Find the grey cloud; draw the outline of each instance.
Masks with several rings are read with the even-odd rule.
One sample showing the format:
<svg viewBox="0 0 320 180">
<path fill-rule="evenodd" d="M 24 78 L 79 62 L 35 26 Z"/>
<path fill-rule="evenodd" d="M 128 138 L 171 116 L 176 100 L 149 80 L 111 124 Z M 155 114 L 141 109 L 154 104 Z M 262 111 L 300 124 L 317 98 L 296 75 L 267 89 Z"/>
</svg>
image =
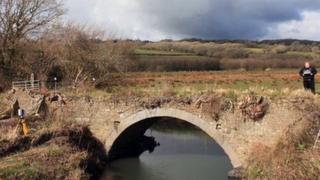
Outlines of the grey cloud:
<svg viewBox="0 0 320 180">
<path fill-rule="evenodd" d="M 114 22 L 111 26 L 116 26 L 117 29 L 130 38 L 136 38 L 149 39 L 153 37 L 153 33 L 157 32 L 162 35 L 161 37 L 189 38 L 191 37 L 211 39 L 253 39 L 262 38 L 267 34 L 269 29 L 280 23 L 292 20 L 301 20 L 301 12 L 310 10 L 315 11 L 320 9 L 320 1 L 312 0 L 213 0 L 121 0 L 117 0 L 117 4 L 112 0 L 96 0 L 95 9 L 106 8 L 100 11 L 100 14 L 95 12 L 95 16 L 103 16 L 107 19 L 101 23 L 105 23 L 110 27 L 110 21 Z M 88 21 L 94 21 L 95 17 L 91 15 L 87 16 L 92 18 Z M 79 2 L 75 0 L 69 0 L 70 5 L 72 1 Z M 84 3 L 88 1 L 83 0 Z"/>
</svg>

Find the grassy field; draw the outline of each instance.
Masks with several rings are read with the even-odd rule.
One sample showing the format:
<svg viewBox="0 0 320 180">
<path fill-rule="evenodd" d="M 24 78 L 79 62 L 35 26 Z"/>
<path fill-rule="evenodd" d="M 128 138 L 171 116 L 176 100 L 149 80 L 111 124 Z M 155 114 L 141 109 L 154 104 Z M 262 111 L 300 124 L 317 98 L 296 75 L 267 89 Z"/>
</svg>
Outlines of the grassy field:
<svg viewBox="0 0 320 180">
<path fill-rule="evenodd" d="M 197 57 L 200 56 L 195 53 L 190 53 L 173 50 L 173 49 L 170 51 L 163 50 L 151 49 L 137 48 L 139 49 L 135 49 L 134 53 L 135 55 L 144 56 L 195 56 Z M 286 51 L 284 52 L 279 54 L 282 55 L 289 55 L 293 56 L 302 57 L 309 59 L 311 59 L 314 57 L 318 57 L 320 53 L 301 51 Z M 269 50 L 262 48 L 242 47 L 237 49 L 241 51 L 247 52 L 250 54 L 256 54 L 258 55 L 269 54 L 271 53 L 267 51 Z M 200 55 L 205 57 L 207 56 L 205 55 Z"/>
<path fill-rule="evenodd" d="M 235 92 L 254 91 L 261 94 L 276 96 L 284 94 L 284 92 L 288 92 L 303 88 L 302 78 L 298 74 L 298 69 L 280 69 L 282 70 L 258 71 L 214 71 L 174 72 L 135 72 L 123 74 L 113 74 L 113 80 L 101 87 L 95 89 L 80 91 L 78 92 L 95 97 L 111 98 L 110 97 L 115 94 L 120 96 L 127 94 L 139 94 L 147 96 L 154 96 L 152 95 L 160 96 L 166 93 L 173 94 L 179 96 L 188 96 L 210 91 L 231 91 Z M 65 95 L 74 93 L 66 86 L 59 86 L 58 87 Z M 316 81 L 317 93 L 320 94 L 320 77 L 318 76 Z M 0 93 L 0 94 L 0 101 L 5 95 Z"/>
<path fill-rule="evenodd" d="M 268 45 L 252 47 L 239 44 L 222 44 L 190 43 L 180 43 L 177 42 L 169 44 L 161 43 L 148 44 L 141 46 L 134 50 L 133 56 L 135 60 L 135 65 L 131 72 L 146 72 L 150 71 L 157 72 L 197 71 L 236 70 L 242 69 L 251 71 L 253 70 L 280 69 L 295 68 L 299 68 L 303 65 L 305 61 L 309 61 L 316 66 L 320 66 L 320 61 L 318 61 L 319 54 L 312 51 L 295 50 L 285 46 L 266 46 Z"/>
<path fill-rule="evenodd" d="M 213 59 L 204 56 L 190 55 L 179 54 L 181 55 L 158 55 L 154 54 L 152 55 L 147 55 L 149 56 L 143 55 L 139 56 L 139 59 L 145 62 L 152 61 L 158 61 L 160 63 L 166 63 L 166 61 L 174 62 L 175 61 L 189 61 L 191 60 L 199 62 L 203 60 Z"/>
<path fill-rule="evenodd" d="M 295 70 L 274 70 L 269 72 L 263 71 L 252 71 L 248 72 L 244 71 L 229 71 L 195 72 L 172 72 L 162 73 L 164 72 L 156 73 L 151 72 L 137 73 L 130 73 L 125 76 L 125 80 L 129 86 L 130 85 L 153 86 L 162 82 L 166 82 L 176 86 L 193 85 L 213 85 L 219 88 L 238 89 L 248 88 L 250 87 L 257 86 L 277 89 L 286 87 L 291 88 L 296 88 L 300 86 L 302 82 L 298 74 Z"/>
<path fill-rule="evenodd" d="M 200 71 L 213 70 L 218 70 L 219 66 L 219 61 L 215 58 L 197 55 L 197 54 L 174 51 L 155 50 L 149 49 L 136 49 L 134 52 L 135 62 L 138 64 L 135 71 L 140 72 L 152 71 L 161 72 L 191 71 L 194 70 Z"/>
<path fill-rule="evenodd" d="M 313 52 L 309 52 L 297 51 L 288 51 L 287 54 L 290 55 L 302 56 L 307 58 L 311 58 L 317 56 L 318 56 L 318 54 Z"/>
<path fill-rule="evenodd" d="M 265 52 L 265 50 L 261 48 L 243 48 L 246 50 L 254 53 L 261 54 Z"/>
<path fill-rule="evenodd" d="M 298 74 L 299 69 L 270 69 L 270 71 L 261 70 L 249 71 L 245 71 L 243 68 L 238 70 L 212 71 L 202 71 L 166 72 L 143 72 L 129 73 L 125 75 L 125 85 L 130 86 L 146 88 L 151 87 L 159 88 L 159 84 L 167 83 L 177 88 L 189 86 L 194 87 L 199 87 L 196 89 L 219 88 L 239 90 L 244 90 L 255 87 L 278 90 L 280 89 L 287 88 L 292 89 L 301 88 L 301 79 Z M 171 61 L 194 61 L 199 64 L 201 61 L 210 59 L 210 57 L 197 55 L 196 54 L 173 51 L 142 49 L 136 49 L 135 53 L 143 62 L 154 61 L 167 63 Z M 248 51 L 257 54 L 261 54 L 265 53 L 266 49 L 260 48 L 242 48 Z M 311 52 L 301 52 L 289 51 L 285 54 L 311 56 L 315 54 Z"/>
<path fill-rule="evenodd" d="M 118 94 L 119 96 L 123 96 L 127 94 L 139 94 L 143 96 L 160 96 L 166 94 L 170 94 L 182 97 L 185 96 L 190 96 L 204 92 L 225 91 L 238 93 L 239 92 L 254 91 L 262 95 L 274 96 L 276 97 L 281 96 L 298 89 L 303 89 L 302 80 L 299 76 L 296 70 L 272 70 L 267 72 L 265 71 L 223 71 L 201 72 L 151 72 L 129 73 L 121 77 L 103 89 L 93 91 L 89 94 L 95 97 L 109 97 L 113 94 Z M 320 77 L 316 86 L 320 87 Z M 320 89 L 316 91 L 320 94 Z"/>
<path fill-rule="evenodd" d="M 191 56 L 194 54 L 181 52 L 173 51 L 169 51 L 157 50 L 141 49 L 136 49 L 134 52 L 135 55 L 148 56 Z"/>
</svg>

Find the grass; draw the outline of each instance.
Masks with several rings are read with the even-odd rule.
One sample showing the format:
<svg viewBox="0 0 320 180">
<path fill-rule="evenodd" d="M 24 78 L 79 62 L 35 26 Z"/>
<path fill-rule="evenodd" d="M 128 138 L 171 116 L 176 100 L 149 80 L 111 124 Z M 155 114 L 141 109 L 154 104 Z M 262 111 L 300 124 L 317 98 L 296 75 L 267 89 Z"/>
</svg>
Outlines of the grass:
<svg viewBox="0 0 320 180">
<path fill-rule="evenodd" d="M 64 152 L 63 149 L 60 148 L 56 146 L 53 146 L 49 149 L 48 150 L 47 155 L 51 157 L 56 157 L 63 156 Z"/>
<path fill-rule="evenodd" d="M 5 96 L 5 94 L 4 93 L 0 93 L 0 101 L 2 101 Z"/>
<path fill-rule="evenodd" d="M 0 178 L 7 179 L 20 179 L 24 180 L 33 179 L 67 179 L 71 178 L 73 173 L 83 175 L 84 171 L 80 169 L 79 170 L 82 159 L 85 159 L 86 155 L 79 151 L 75 151 L 71 146 L 67 145 L 50 144 L 48 145 L 44 145 L 37 147 L 31 149 L 23 152 L 19 152 L 13 155 L 2 158 L 0 158 Z M 80 173 L 76 172 L 80 170 L 82 171 Z"/>
<path fill-rule="evenodd" d="M 39 168 L 40 167 L 36 167 L 28 163 L 22 161 L 23 162 L 19 161 L 21 162 L 18 162 L 14 165 L 6 168 L 4 169 L 0 169 L 0 177 L 5 177 L 8 179 L 19 177 L 21 179 L 39 179 L 42 175 L 41 171 L 42 172 Z"/>
<path fill-rule="evenodd" d="M 270 72 L 259 71 L 249 72 L 228 71 L 216 72 L 178 72 L 156 73 L 147 72 L 145 73 L 130 73 L 123 78 L 126 83 L 124 88 L 127 90 L 131 89 L 152 92 L 157 89 L 162 89 L 161 84 L 166 83 L 170 86 L 172 90 L 177 92 L 191 89 L 194 91 L 202 91 L 220 89 L 243 91 L 253 88 L 268 90 L 282 91 L 280 90 L 287 88 L 294 90 L 302 87 L 302 82 L 296 70 L 274 70 Z M 318 88 L 320 85 L 318 82 L 317 84 Z M 120 90 L 123 87 L 119 86 Z"/>
<path fill-rule="evenodd" d="M 303 88 L 301 79 L 297 73 L 296 69 L 276 69 L 269 71 L 223 71 L 175 72 L 140 72 L 126 73 L 120 81 L 109 87 L 107 91 L 103 89 L 91 89 L 87 91 L 78 92 L 78 96 L 90 96 L 96 100 L 109 100 L 114 94 L 123 95 L 127 94 L 156 95 L 156 96 L 163 95 L 164 91 L 169 91 L 178 96 L 181 97 L 191 96 L 203 92 L 213 91 L 240 92 L 247 91 L 253 89 L 259 93 L 277 97 L 280 96 L 285 95 L 284 91 L 291 91 Z M 67 89 L 60 89 L 67 96 L 73 96 L 75 92 L 72 92 Z M 320 79 L 318 76 L 316 87 L 317 85 L 317 93 L 320 93 Z M 4 94 L 0 94 L 0 98 L 4 98 Z"/>
<path fill-rule="evenodd" d="M 285 54 L 293 55 L 302 56 L 308 58 L 314 57 L 318 55 L 318 54 L 313 52 L 309 52 L 295 51 L 289 51 Z"/>
<path fill-rule="evenodd" d="M 99 89 L 92 90 L 81 93 L 78 95 L 85 96 L 90 96 L 97 100 L 109 100 L 113 95 L 123 97 L 137 95 L 146 97 L 147 96 L 162 96 L 165 94 L 171 94 L 180 97 L 191 97 L 194 95 L 204 92 L 222 91 L 228 93 L 233 93 L 237 94 L 243 92 L 254 91 L 260 94 L 276 98 L 285 96 L 289 93 L 298 89 L 303 89 L 302 81 L 296 71 L 291 69 L 286 70 L 258 71 L 243 72 L 237 71 L 223 71 L 201 72 L 148 72 L 128 73 L 122 77 L 122 80 L 115 84 L 107 87 L 107 90 Z M 317 81 L 317 93 L 320 94 L 320 78 Z M 63 94 L 68 95 L 68 91 Z"/>
<path fill-rule="evenodd" d="M 264 49 L 260 48 L 243 48 L 246 50 L 252 53 L 258 54 L 262 54 L 266 51 Z"/>
<path fill-rule="evenodd" d="M 149 56 L 141 55 L 139 58 L 139 59 L 144 60 L 152 61 L 153 59 L 153 61 L 157 60 L 159 61 L 168 60 L 172 61 L 179 60 L 198 60 L 211 59 L 213 58 L 204 57 L 206 56 L 189 55 L 182 54 L 180 55 L 173 56 L 171 55 L 155 55 Z"/>
<path fill-rule="evenodd" d="M 191 53 L 187 53 L 174 51 L 168 51 L 158 50 L 142 49 L 137 49 L 134 51 L 135 55 L 152 56 L 187 56 L 192 55 Z"/>
<path fill-rule="evenodd" d="M 310 96 L 310 100 L 305 99 L 310 103 L 305 102 L 298 105 L 304 106 L 303 114 L 307 114 L 287 128 L 285 133 L 281 137 L 275 145 L 271 147 L 258 143 L 250 148 L 249 151 L 248 165 L 246 171 L 247 179 L 282 179 L 319 179 L 320 169 L 319 163 L 320 155 L 320 151 L 313 148 L 314 139 L 320 126 L 319 117 L 315 112 L 319 111 L 318 104 L 316 100 L 317 96 Z M 294 96 L 288 96 L 293 99 L 294 99 Z"/>
<path fill-rule="evenodd" d="M 144 56 L 195 56 L 194 54 L 190 53 L 181 52 L 175 51 L 154 50 L 148 49 L 137 49 L 134 51 L 135 55 Z M 296 56 L 302 56 L 308 58 L 317 56 L 319 54 L 312 52 L 294 51 L 289 51 L 284 54 L 286 54 Z M 258 54 L 263 54 L 265 53 L 265 49 L 261 48 L 243 48 L 244 51 L 247 51 L 251 53 Z"/>
<path fill-rule="evenodd" d="M 140 56 L 136 56 L 135 60 L 137 64 L 135 72 L 136 71 L 142 72 L 151 71 L 166 72 L 171 71 L 169 72 L 190 71 L 201 71 L 218 70 L 219 68 L 219 62 L 217 59 L 203 56 L 191 55 L 179 55 L 175 56 L 169 55 L 157 55 L 147 56 L 144 55 Z"/>
<path fill-rule="evenodd" d="M 16 155 L 6 158 L 1 159 L 0 164 L 0 178 L 4 177 L 7 179 L 14 179 L 19 177 L 19 179 L 38 179 L 41 177 L 43 177 L 43 173 L 44 171 L 41 165 L 40 165 L 34 161 L 30 162 L 29 158 L 35 155 L 35 154 L 28 152 L 21 155 Z M 40 155 L 41 151 L 37 151 L 37 155 Z"/>
<path fill-rule="evenodd" d="M 250 167 L 248 170 L 251 178 L 255 179 L 260 178 L 262 178 L 265 173 L 264 172 L 262 168 L 261 170 L 261 168 L 257 166 L 252 166 L 254 167 Z"/>
</svg>

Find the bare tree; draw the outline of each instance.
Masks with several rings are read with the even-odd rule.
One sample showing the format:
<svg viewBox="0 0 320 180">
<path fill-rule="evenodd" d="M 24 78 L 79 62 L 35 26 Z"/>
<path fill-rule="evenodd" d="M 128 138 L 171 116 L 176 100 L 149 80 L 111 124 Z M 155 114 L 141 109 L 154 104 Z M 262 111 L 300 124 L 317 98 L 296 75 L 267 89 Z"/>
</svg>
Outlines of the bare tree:
<svg viewBox="0 0 320 180">
<path fill-rule="evenodd" d="M 44 31 L 47 27 L 59 17 L 63 15 L 63 11 L 64 13 L 62 2 L 59 0 L 0 0 L 0 49 L 1 53 L 0 58 L 0 64 L 10 64 L 13 59 L 14 53 L 18 43 L 23 39 L 33 39 L 38 37 L 40 33 Z"/>
<path fill-rule="evenodd" d="M 128 71 L 129 59 L 129 54 L 133 51 L 132 44 L 125 42 L 115 42 L 112 40 L 106 40 L 105 31 L 93 26 L 74 24 L 70 23 L 65 25 L 64 25 L 57 29 L 54 37 L 51 37 L 55 42 L 62 43 L 58 46 L 63 47 L 61 52 L 55 54 L 60 54 L 59 59 L 63 60 L 66 73 L 66 78 L 73 81 L 73 87 L 77 87 L 81 84 L 90 79 L 95 78 L 97 82 L 103 81 L 109 78 L 111 72 L 115 72 L 122 73 Z"/>
</svg>

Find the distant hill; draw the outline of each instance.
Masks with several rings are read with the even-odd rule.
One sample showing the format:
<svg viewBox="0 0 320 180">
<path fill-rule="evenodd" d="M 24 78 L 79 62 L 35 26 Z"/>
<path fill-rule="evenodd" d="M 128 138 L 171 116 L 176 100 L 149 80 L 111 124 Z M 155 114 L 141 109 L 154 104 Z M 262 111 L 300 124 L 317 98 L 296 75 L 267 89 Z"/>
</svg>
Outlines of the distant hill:
<svg viewBox="0 0 320 180">
<path fill-rule="evenodd" d="M 188 39 L 183 39 L 178 41 L 183 42 L 200 42 L 207 43 L 211 42 L 224 44 L 222 43 L 233 43 L 250 44 L 254 43 L 258 44 L 262 44 L 273 45 L 279 44 L 286 45 L 290 45 L 294 43 L 298 43 L 304 45 L 320 45 L 320 41 L 303 40 L 295 39 L 284 39 L 266 40 L 260 40 L 262 41 L 256 40 L 229 40 L 225 39 L 219 40 L 208 40 L 195 38 L 192 38 Z M 174 40 L 163 40 L 163 41 L 167 42 L 171 42 Z"/>
</svg>

